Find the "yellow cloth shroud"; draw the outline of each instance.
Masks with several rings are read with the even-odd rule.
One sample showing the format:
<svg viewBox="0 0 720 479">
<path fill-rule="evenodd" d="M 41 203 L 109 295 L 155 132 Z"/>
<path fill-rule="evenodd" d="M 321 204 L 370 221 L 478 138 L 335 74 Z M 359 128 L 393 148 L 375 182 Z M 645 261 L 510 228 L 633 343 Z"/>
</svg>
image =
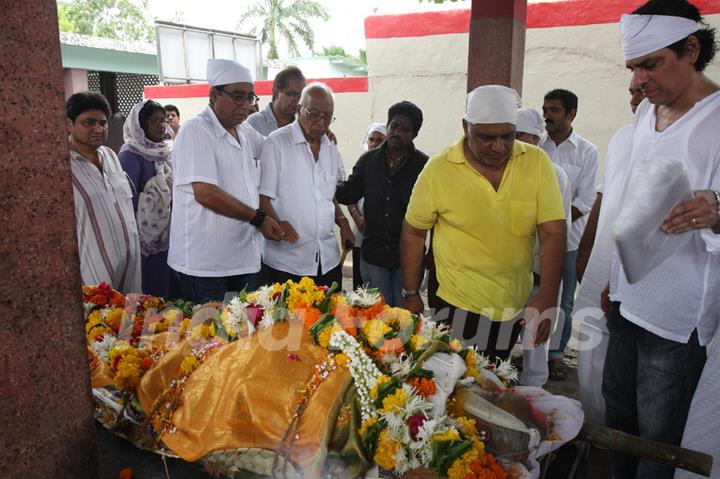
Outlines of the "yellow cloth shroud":
<svg viewBox="0 0 720 479">
<path fill-rule="evenodd" d="M 212 354 L 188 378 L 172 420 L 176 432 L 161 435 L 164 443 L 186 461 L 195 461 L 214 451 L 256 448 L 278 451 L 287 450 L 291 462 L 309 477 L 318 475 L 323 466 L 329 440 L 345 393 L 352 379 L 347 369 L 339 367 L 328 375 L 311 396 L 290 438 L 283 444 L 316 366 L 324 360 L 329 352 L 315 345 L 300 321 L 292 320 L 277 323 L 250 336 L 228 344 Z M 156 401 L 180 374 L 182 361 L 191 351 L 190 343 L 186 340 L 166 354 L 142 379 L 137 391 L 140 402 L 146 413 L 152 411 Z"/>
</svg>

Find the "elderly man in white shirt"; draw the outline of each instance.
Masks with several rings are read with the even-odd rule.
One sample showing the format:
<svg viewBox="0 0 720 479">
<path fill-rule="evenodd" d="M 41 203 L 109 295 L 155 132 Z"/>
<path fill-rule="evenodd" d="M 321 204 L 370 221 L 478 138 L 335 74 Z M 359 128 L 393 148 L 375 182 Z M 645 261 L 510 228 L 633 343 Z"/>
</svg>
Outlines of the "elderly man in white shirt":
<svg viewBox="0 0 720 479">
<path fill-rule="evenodd" d="M 201 113 L 184 124 L 177 137 L 173 154 L 174 172 L 173 203 L 168 261 L 169 266 L 177 272 L 184 298 L 200 303 L 209 300 L 223 300 L 226 293 L 256 288 L 256 277 L 261 265 L 262 235 L 271 240 L 280 240 L 282 231 L 273 218 L 269 218 L 259 209 L 258 188 L 260 177 L 260 158 L 264 137 L 250 127 L 243 124 L 257 98 L 250 71 L 236 62 L 229 60 L 209 60 L 207 69 L 210 88 L 209 104 Z"/>
<path fill-rule="evenodd" d="M 333 227 L 334 222 L 340 227 L 342 245 L 352 246 L 354 238 L 348 221 L 334 200 L 337 181 L 344 178 L 344 170 L 338 149 L 326 136 L 328 128 L 334 119 L 334 102 L 331 90 L 323 83 L 313 83 L 303 89 L 298 109 L 298 117 L 294 122 L 273 132 L 268 138 L 262 153 L 262 173 L 260 187 L 260 202 L 262 210 L 279 223 L 288 242 L 266 242 L 263 257 L 267 270 L 267 279 L 271 282 L 283 282 L 291 279 L 296 281 L 305 276 L 313 278 L 317 284 L 330 286 L 334 281 L 341 285 L 342 273 L 339 250 Z"/>
<path fill-rule="evenodd" d="M 576 285 L 576 263 L 578 248 L 587 220 L 587 215 L 590 211 L 594 202 L 598 171 L 598 150 L 596 146 L 576 133 L 571 125 L 577 114 L 578 98 L 574 93 L 560 88 L 549 92 L 544 96 L 543 109 L 547 134 L 541 140 L 539 146 L 545 150 L 553 163 L 563 168 L 570 181 L 572 192 L 572 226 L 568 233 L 568 249 L 563 277 L 563 286 L 561 295 L 562 327 L 555 332 L 561 335 L 557 349 L 550 350 L 550 378 L 560 380 L 566 377 L 563 356 L 572 331 L 571 321 Z M 557 339 L 553 338 L 551 344 L 557 344 Z"/>
</svg>

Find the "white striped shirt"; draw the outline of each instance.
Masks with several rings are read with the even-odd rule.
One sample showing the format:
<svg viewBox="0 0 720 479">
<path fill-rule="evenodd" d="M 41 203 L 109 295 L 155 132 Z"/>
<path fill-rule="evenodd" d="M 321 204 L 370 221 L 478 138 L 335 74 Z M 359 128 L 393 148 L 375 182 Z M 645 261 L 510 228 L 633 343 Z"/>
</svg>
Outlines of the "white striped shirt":
<svg viewBox="0 0 720 479">
<path fill-rule="evenodd" d="M 258 229 L 246 222 L 216 213 L 197 202 L 192 187 L 193 182 L 205 183 L 214 185 L 251 208 L 259 208 L 258 186 L 260 178 L 260 158 L 264 137 L 251 127 L 243 123 L 235 127 L 240 143 L 224 129 L 211 108 L 207 106 L 201 113 L 184 123 L 177 136 L 173 151 L 174 185 L 168 263 L 171 268 L 184 274 L 202 277 L 223 277 L 259 272 L 262 237 Z"/>
<path fill-rule="evenodd" d="M 86 284 L 97 284 L 105 282 L 122 293 L 141 293 L 141 278 L 139 242 L 135 216 L 133 211 L 131 187 L 115 153 L 109 148 L 102 146 L 98 150 L 102 171 L 77 152 L 71 151 L 70 155 L 79 253 L 82 282 Z"/>
<path fill-rule="evenodd" d="M 667 259 L 637 283 L 628 284 L 616 251 L 614 255 L 610 275 L 611 300 L 621 301 L 621 312 L 625 318 L 637 325 L 665 339 L 686 343 L 697 327 L 700 345 L 706 345 L 715 334 L 720 316 L 720 237 L 708 229 L 693 231 L 692 238 Z M 654 105 L 645 99 L 637 109 L 634 125 L 631 166 L 642 160 L 657 157 L 669 157 L 681 161 L 685 167 L 693 190 L 720 190 L 720 136 L 717 131 L 720 120 L 720 92 L 716 92 L 697 103 L 691 110 L 662 132 L 655 131 L 656 119 Z"/>
</svg>

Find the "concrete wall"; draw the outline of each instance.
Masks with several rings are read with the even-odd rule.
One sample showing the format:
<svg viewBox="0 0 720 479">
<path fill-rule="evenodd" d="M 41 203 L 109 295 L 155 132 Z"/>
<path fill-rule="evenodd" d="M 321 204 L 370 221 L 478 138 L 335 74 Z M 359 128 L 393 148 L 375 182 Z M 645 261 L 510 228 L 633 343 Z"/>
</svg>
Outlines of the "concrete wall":
<svg viewBox="0 0 720 479">
<path fill-rule="evenodd" d="M 87 70 L 83 69 L 69 68 L 63 68 L 63 79 L 65 95 L 66 99 L 76 92 L 84 91 L 88 91 L 88 83 Z"/>
</svg>

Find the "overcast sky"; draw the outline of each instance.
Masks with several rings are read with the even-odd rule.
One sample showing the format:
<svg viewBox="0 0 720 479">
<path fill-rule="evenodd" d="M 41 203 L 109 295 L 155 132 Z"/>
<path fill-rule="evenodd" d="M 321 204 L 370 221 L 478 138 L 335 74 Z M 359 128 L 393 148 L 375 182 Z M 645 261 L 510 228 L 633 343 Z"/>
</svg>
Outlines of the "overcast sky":
<svg viewBox="0 0 720 479">
<path fill-rule="evenodd" d="M 321 0 L 332 18 L 327 22 L 313 22 L 316 39 L 316 51 L 321 50 L 323 46 L 338 45 L 344 47 L 348 53 L 356 54 L 360 48 L 365 48 L 364 24 L 365 17 L 375 14 L 390 14 L 410 12 L 469 8 L 470 0 L 462 0 L 455 2 L 447 1 L 442 4 L 435 4 L 430 0 L 426 0 L 422 3 L 417 0 Z M 237 20 L 243 11 L 258 0 L 150 0 L 149 4 L 152 16 L 164 20 L 176 20 L 176 12 L 181 15 L 183 23 L 194 26 L 223 30 L 236 31 Z M 281 57 L 285 56 L 284 46 L 279 48 Z M 530 3 L 549 0 L 530 0 Z"/>
</svg>

